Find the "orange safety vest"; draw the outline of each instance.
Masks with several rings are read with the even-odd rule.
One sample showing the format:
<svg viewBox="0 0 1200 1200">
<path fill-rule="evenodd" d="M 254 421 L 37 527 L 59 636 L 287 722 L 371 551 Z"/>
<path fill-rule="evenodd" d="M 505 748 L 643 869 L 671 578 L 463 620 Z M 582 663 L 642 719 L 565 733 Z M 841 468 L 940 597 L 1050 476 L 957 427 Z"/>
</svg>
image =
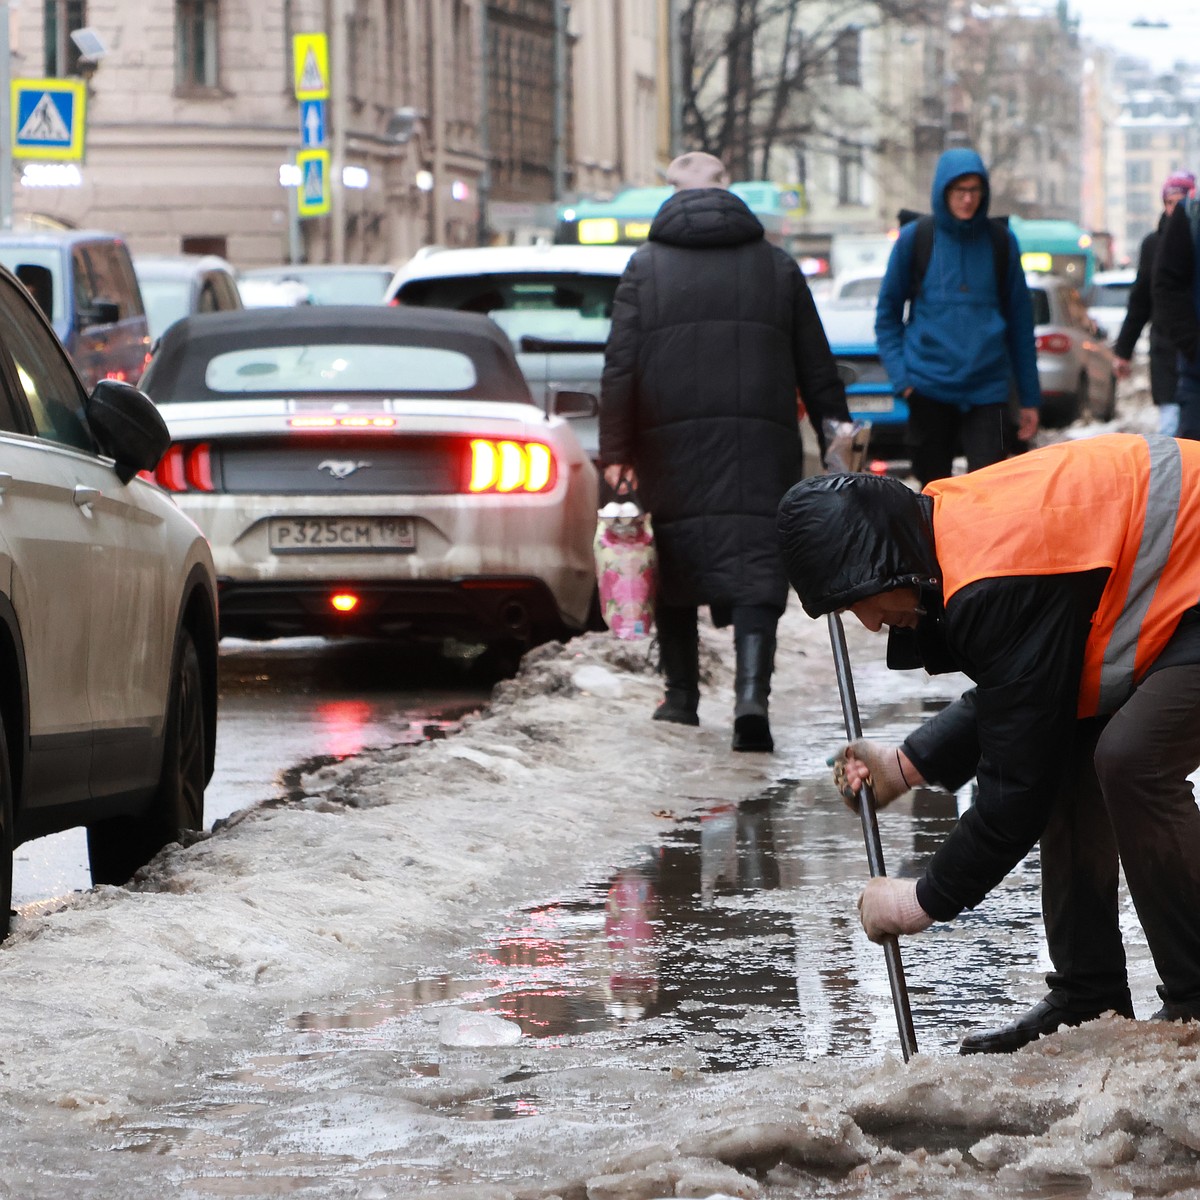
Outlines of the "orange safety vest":
<svg viewBox="0 0 1200 1200">
<path fill-rule="evenodd" d="M 1115 712 L 1165 647 L 1185 611 L 1200 602 L 1200 442 L 1156 436 L 1113 434 L 1046 447 L 967 475 L 933 482 L 924 491 L 933 498 L 936 552 L 943 574 L 943 592 L 946 603 L 962 588 L 980 579 L 1079 572 L 1102 568 L 1110 570 L 1088 637 L 1078 699 L 1079 717 Z"/>
</svg>

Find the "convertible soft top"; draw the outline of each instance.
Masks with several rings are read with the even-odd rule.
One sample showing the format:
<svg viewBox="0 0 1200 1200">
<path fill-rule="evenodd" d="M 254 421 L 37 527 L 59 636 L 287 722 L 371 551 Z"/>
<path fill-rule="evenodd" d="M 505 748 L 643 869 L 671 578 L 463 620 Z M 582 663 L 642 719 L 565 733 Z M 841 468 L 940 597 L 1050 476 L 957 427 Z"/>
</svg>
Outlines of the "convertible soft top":
<svg viewBox="0 0 1200 1200">
<path fill-rule="evenodd" d="M 454 350 L 471 358 L 476 378 L 471 387 L 452 393 L 438 393 L 456 398 L 533 404 L 533 400 L 506 335 L 488 316 L 437 309 L 363 305 L 260 308 L 195 315 L 176 322 L 163 335 L 140 385 L 158 404 L 218 398 L 205 384 L 206 365 L 214 357 L 241 349 L 347 343 L 426 347 Z M 389 396 L 423 396 L 419 385 L 386 389 Z"/>
</svg>

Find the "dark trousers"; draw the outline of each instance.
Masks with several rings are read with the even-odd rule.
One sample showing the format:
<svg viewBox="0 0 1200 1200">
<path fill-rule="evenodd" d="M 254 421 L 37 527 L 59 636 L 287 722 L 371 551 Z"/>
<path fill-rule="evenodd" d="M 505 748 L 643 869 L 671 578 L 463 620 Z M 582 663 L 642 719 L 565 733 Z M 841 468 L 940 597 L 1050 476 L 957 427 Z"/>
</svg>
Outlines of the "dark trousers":
<svg viewBox="0 0 1200 1200">
<path fill-rule="evenodd" d="M 713 618 L 719 627 L 733 622 L 735 634 L 761 633 L 774 634 L 781 611 L 772 605 L 735 605 L 724 609 L 714 606 Z M 697 637 L 697 607 L 677 606 L 660 606 L 656 609 L 655 618 L 660 635 L 669 638 Z"/>
<path fill-rule="evenodd" d="M 1200 813 L 1187 777 L 1200 765 L 1200 664 L 1164 668 L 1150 675 L 1113 717 L 1080 722 L 1072 763 L 1041 840 L 1043 916 L 1053 970 L 1047 977 L 1052 999 L 1065 1008 L 1087 1011 L 1128 994 L 1125 955 L 1118 922 L 1118 862 L 1122 868 L 1159 976 L 1163 998 L 1175 1001 L 1200 1000 Z"/>
<path fill-rule="evenodd" d="M 1180 415 L 1176 437 L 1200 440 L 1200 378 L 1191 372 L 1180 371 L 1175 393 L 1175 401 L 1180 407 Z"/>
<path fill-rule="evenodd" d="M 914 392 L 908 397 L 909 413 L 907 439 L 911 452 L 913 473 L 923 487 L 932 480 L 951 476 L 954 457 L 960 452 L 966 457 L 968 472 L 1004 460 L 1012 435 L 1012 417 L 1010 408 L 1006 403 L 974 406 L 963 411 L 954 405 L 940 402 Z"/>
</svg>

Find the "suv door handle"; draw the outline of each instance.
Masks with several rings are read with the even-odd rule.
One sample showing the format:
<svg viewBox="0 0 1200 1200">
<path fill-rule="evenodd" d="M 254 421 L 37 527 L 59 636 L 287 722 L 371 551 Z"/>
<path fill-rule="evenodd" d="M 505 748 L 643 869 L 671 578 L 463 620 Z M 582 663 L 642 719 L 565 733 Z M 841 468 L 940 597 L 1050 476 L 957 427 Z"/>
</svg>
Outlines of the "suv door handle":
<svg viewBox="0 0 1200 1200">
<path fill-rule="evenodd" d="M 73 496 L 73 503 L 80 508 L 85 508 L 102 498 L 103 494 L 99 489 L 78 484 L 74 489 Z"/>
</svg>

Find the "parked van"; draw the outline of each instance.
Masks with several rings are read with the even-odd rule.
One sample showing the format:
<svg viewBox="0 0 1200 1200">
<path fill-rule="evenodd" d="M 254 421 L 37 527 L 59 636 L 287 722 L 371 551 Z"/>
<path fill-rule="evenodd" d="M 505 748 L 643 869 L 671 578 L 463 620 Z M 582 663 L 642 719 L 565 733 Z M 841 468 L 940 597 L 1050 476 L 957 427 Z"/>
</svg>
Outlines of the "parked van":
<svg viewBox="0 0 1200 1200">
<path fill-rule="evenodd" d="M 110 378 L 137 383 L 149 358 L 150 339 L 142 298 L 126 242 L 116 234 L 94 231 L 5 232 L 0 235 L 0 262 L 20 278 L 47 316 L 90 392 L 99 379 Z"/>
</svg>

